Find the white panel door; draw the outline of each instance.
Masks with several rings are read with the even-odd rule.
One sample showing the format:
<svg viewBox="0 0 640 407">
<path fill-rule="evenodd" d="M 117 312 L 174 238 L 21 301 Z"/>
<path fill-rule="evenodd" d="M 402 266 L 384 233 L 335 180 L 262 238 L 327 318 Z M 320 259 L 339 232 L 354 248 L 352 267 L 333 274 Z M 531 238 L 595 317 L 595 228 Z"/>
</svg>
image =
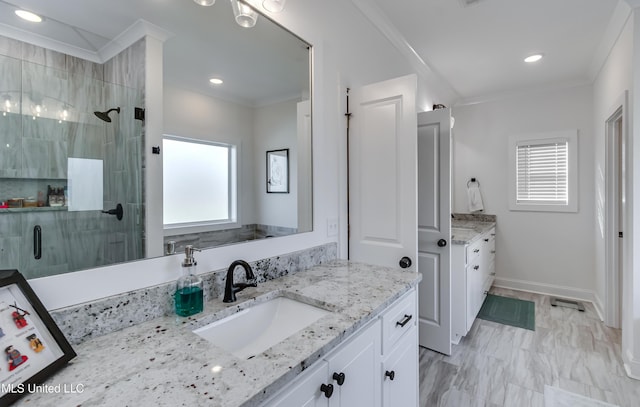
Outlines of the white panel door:
<svg viewBox="0 0 640 407">
<path fill-rule="evenodd" d="M 449 355 L 451 354 L 451 254 L 450 247 L 451 225 L 451 188 L 450 184 L 451 168 L 450 150 L 451 146 L 450 109 L 441 109 L 433 111 L 418 113 L 418 270 L 423 277 L 419 287 L 419 345 Z"/>
<path fill-rule="evenodd" d="M 353 108 L 350 123 L 349 154 L 349 204 L 350 220 L 349 259 L 396 268 L 402 258 L 408 258 L 412 263 L 416 261 L 417 247 L 417 186 L 416 182 L 417 164 L 417 120 L 415 103 L 417 84 L 416 75 L 410 75 L 354 89 L 352 94 Z M 409 266 L 409 262 L 403 261 L 404 266 Z"/>
</svg>

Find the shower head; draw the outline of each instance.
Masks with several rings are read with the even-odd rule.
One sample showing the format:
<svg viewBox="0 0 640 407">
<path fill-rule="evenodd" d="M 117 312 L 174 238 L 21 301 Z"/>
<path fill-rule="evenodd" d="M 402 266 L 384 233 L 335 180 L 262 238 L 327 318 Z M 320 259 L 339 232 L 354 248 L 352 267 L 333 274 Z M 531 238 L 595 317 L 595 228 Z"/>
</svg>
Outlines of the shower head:
<svg viewBox="0 0 640 407">
<path fill-rule="evenodd" d="M 112 121 L 109 115 L 110 112 L 115 111 L 119 114 L 120 112 L 120 107 L 116 107 L 118 108 L 113 108 L 108 110 L 105 112 L 99 112 L 97 111 L 93 113 L 100 119 L 106 122 L 110 122 Z"/>
</svg>

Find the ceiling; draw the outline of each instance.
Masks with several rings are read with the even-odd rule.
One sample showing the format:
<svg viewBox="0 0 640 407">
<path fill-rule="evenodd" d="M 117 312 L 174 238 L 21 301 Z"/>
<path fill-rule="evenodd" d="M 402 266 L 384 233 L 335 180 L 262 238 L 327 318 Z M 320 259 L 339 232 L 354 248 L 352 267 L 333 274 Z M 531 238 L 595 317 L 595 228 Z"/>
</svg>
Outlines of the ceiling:
<svg viewBox="0 0 640 407">
<path fill-rule="evenodd" d="M 366 8 L 380 17 L 372 20 L 397 45 L 402 44 L 450 90 L 450 98 L 460 104 L 547 87 L 591 82 L 608 49 L 603 52 L 603 43 L 608 37 L 611 42 L 610 24 L 620 0 L 351 0 L 362 9 Z M 296 39 L 270 42 L 284 44 L 282 58 L 287 59 L 287 64 L 269 65 L 277 59 L 265 55 L 263 45 L 255 46 L 255 38 L 270 36 L 269 30 L 278 32 L 263 19 L 252 30 L 243 29 L 234 24 L 228 1 L 219 1 L 212 7 L 201 7 L 188 0 L 21 0 L 19 6 L 45 15 L 50 26 L 39 35 L 54 37 L 100 59 L 100 51 L 108 47 L 110 42 L 141 18 L 168 31 L 165 50 L 165 77 L 184 82 L 190 88 L 202 87 L 202 82 L 214 74 L 234 83 L 218 89 L 206 88 L 207 91 L 236 98 L 249 104 L 259 104 L 269 98 L 283 98 L 300 91 L 300 82 L 308 80 L 293 72 L 306 62 L 299 52 L 290 52 L 291 48 L 304 48 L 305 44 Z M 9 11 L 13 0 L 0 0 L 0 27 L 12 26 L 24 30 L 33 30 L 33 26 L 16 20 Z M 251 75 L 256 65 L 273 74 L 268 81 Z M 543 53 L 545 58 L 534 64 L 524 64 L 523 58 L 532 53 Z M 278 83 L 285 83 L 295 75 L 298 81 L 295 85 L 280 89 Z M 229 59 L 240 60 L 242 64 L 228 64 Z M 234 80 L 235 74 L 243 74 L 242 79 Z M 220 57 L 229 54 L 232 58 Z"/>
<path fill-rule="evenodd" d="M 545 87 L 592 82 L 595 73 L 592 67 L 602 55 L 598 52 L 617 5 L 618 0 L 366 0 L 374 3 L 388 21 L 423 60 L 426 65 L 451 87 L 458 102 L 478 100 Z M 534 53 L 544 53 L 544 58 L 537 63 L 527 64 L 522 59 Z"/>
</svg>

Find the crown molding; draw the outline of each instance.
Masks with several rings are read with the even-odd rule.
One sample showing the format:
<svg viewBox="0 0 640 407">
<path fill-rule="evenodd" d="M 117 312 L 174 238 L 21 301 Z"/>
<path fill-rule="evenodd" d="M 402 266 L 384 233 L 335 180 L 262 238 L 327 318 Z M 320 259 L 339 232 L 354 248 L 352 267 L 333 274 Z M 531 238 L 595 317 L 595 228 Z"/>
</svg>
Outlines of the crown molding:
<svg viewBox="0 0 640 407">
<path fill-rule="evenodd" d="M 600 43 L 595 52 L 593 58 L 589 67 L 588 74 L 592 81 L 596 79 L 603 67 L 622 32 L 632 14 L 634 8 L 640 6 L 640 0 L 619 0 Z M 630 5 L 630 3 L 635 3 L 635 6 Z"/>
<path fill-rule="evenodd" d="M 129 47 L 142 38 L 148 36 L 152 37 L 162 42 L 164 42 L 175 34 L 172 33 L 143 19 L 139 19 L 98 51 L 102 63 L 106 62 L 117 55 L 121 52 Z"/>
<path fill-rule="evenodd" d="M 41 35 L 4 24 L 0 24 L 0 35 L 72 56 L 96 63 L 102 64 L 115 56 L 132 45 L 143 37 L 148 36 L 155 38 L 163 42 L 174 35 L 174 34 L 158 26 L 141 19 L 139 19 L 115 38 L 109 42 L 96 52 L 84 48 L 71 45 L 67 43 L 55 40 Z"/>
<path fill-rule="evenodd" d="M 405 58 L 411 65 L 421 79 L 425 81 L 431 90 L 436 93 L 439 99 L 448 103 L 460 99 L 460 96 L 445 79 L 431 68 L 409 43 L 395 26 L 391 22 L 377 5 L 370 1 L 364 0 L 351 0 L 356 7 L 391 43 Z"/>
<path fill-rule="evenodd" d="M 633 9 L 636 8 L 640 7 L 640 0 L 621 0 L 621 2 L 623 2 Z"/>
<path fill-rule="evenodd" d="M 103 62 L 95 51 L 92 51 L 49 38 L 41 35 L 4 24 L 0 24 L 0 35 L 7 37 L 30 44 L 65 54 L 71 55 L 82 59 L 97 63 L 101 63 Z"/>
<path fill-rule="evenodd" d="M 461 99 L 455 102 L 451 107 L 457 107 L 494 102 L 515 98 L 539 94 L 561 90 L 587 86 L 591 86 L 593 82 L 591 79 L 582 79 L 584 80 L 579 80 L 548 84 L 544 86 L 537 86 L 525 88 L 476 97 Z"/>
</svg>

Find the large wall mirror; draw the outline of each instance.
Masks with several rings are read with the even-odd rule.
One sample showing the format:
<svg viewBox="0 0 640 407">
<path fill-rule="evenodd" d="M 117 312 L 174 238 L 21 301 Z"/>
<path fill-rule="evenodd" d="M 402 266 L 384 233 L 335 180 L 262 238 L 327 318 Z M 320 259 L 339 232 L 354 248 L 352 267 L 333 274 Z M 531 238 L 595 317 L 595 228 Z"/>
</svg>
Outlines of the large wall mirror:
<svg viewBox="0 0 640 407">
<path fill-rule="evenodd" d="M 0 264 L 0 268 L 18 268 L 28 279 L 64 273 L 178 252 L 187 244 L 205 248 L 312 231 L 312 215 L 310 45 L 262 15 L 256 13 L 253 27 L 240 27 L 236 12 L 246 6 L 223 0 L 205 8 L 193 1 L 117 0 L 90 3 L 84 0 L 33 0 L 16 3 L 0 0 Z M 162 65 L 162 88 L 163 108 L 161 112 L 149 108 L 147 72 Z M 163 199 L 150 199 L 145 175 L 163 178 Z M 163 130 L 151 140 L 144 120 L 162 114 Z M 162 38 L 162 61 L 149 60 L 149 37 Z M 42 16 L 42 22 L 21 21 L 14 12 L 21 7 Z M 163 161 L 163 173 L 146 174 L 146 161 L 160 157 Z M 148 234 L 146 222 L 164 226 L 162 239 Z M 163 247 L 148 247 L 150 240 Z M 286 156 L 267 153 L 287 151 Z"/>
</svg>

